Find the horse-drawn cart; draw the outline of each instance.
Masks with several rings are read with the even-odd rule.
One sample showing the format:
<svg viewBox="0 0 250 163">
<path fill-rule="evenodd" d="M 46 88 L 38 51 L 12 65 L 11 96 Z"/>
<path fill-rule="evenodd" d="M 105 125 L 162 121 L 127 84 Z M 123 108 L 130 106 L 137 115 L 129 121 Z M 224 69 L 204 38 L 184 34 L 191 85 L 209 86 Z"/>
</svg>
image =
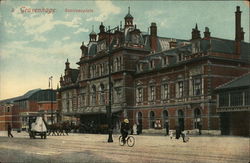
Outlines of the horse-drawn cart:
<svg viewBox="0 0 250 163">
<path fill-rule="evenodd" d="M 29 130 L 28 128 L 29 135 L 32 140 L 32 138 L 35 139 L 36 137 L 37 136 L 41 136 L 41 139 L 46 139 L 47 128 L 46 128 L 43 118 L 39 116 L 29 116 Z"/>
</svg>

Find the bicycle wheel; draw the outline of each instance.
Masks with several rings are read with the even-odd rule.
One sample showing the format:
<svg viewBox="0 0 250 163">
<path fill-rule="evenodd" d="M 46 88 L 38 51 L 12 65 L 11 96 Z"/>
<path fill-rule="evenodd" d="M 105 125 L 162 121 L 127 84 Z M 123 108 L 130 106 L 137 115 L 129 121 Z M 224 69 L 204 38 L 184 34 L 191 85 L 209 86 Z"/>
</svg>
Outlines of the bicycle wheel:
<svg viewBox="0 0 250 163">
<path fill-rule="evenodd" d="M 122 146 L 124 146 L 125 143 L 123 142 L 122 137 L 121 135 L 119 138 L 119 144 Z"/>
<path fill-rule="evenodd" d="M 128 136 L 127 140 L 127 144 L 129 147 L 133 147 L 135 143 L 135 138 L 131 136 Z"/>
</svg>

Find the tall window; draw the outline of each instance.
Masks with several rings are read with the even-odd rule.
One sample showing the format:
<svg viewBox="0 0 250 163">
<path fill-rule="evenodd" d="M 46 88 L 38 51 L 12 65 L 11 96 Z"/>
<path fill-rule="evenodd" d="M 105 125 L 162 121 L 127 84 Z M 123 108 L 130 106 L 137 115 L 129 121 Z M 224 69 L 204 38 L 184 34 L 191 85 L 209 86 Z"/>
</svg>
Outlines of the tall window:
<svg viewBox="0 0 250 163">
<path fill-rule="evenodd" d="M 104 92 L 104 86 L 105 85 L 101 84 L 99 89 L 101 90 L 99 90 L 100 92 L 99 91 L 100 95 L 99 98 L 100 96 L 99 101 L 99 102 L 101 105 L 105 103 Z"/>
<path fill-rule="evenodd" d="M 169 93 L 168 84 L 166 83 L 164 83 L 162 87 L 162 99 L 164 100 L 168 99 L 169 95 Z"/>
<path fill-rule="evenodd" d="M 137 88 L 137 93 L 136 95 L 137 99 L 138 104 L 139 103 L 143 101 L 143 91 L 142 93 L 143 89 L 141 87 L 139 88 Z"/>
<path fill-rule="evenodd" d="M 156 66 L 154 64 L 154 60 L 151 60 L 150 63 L 150 69 L 152 69 Z"/>
<path fill-rule="evenodd" d="M 195 120 L 194 124 L 194 128 L 198 128 L 201 122 L 201 112 L 199 108 L 196 108 L 194 111 L 194 122 Z"/>
<path fill-rule="evenodd" d="M 192 82 L 193 88 L 193 95 L 196 96 L 201 95 L 201 78 L 194 78 Z"/>
<path fill-rule="evenodd" d="M 94 105 L 96 104 L 96 87 L 94 86 L 92 86 L 92 100 L 91 104 Z"/>
<path fill-rule="evenodd" d="M 245 91 L 245 98 L 244 96 L 245 100 L 245 104 L 246 106 L 250 105 L 250 91 Z"/>
<path fill-rule="evenodd" d="M 178 88 L 177 89 L 178 93 L 177 91 L 177 97 L 181 98 L 182 96 L 183 98 L 183 94 L 184 88 L 183 81 L 179 81 L 177 84 Z"/>
<path fill-rule="evenodd" d="M 155 99 L 155 94 L 156 96 L 155 91 L 155 86 L 150 85 L 152 86 L 149 87 L 149 91 L 150 95 L 149 93 L 149 99 L 150 101 L 154 101 Z"/>
</svg>

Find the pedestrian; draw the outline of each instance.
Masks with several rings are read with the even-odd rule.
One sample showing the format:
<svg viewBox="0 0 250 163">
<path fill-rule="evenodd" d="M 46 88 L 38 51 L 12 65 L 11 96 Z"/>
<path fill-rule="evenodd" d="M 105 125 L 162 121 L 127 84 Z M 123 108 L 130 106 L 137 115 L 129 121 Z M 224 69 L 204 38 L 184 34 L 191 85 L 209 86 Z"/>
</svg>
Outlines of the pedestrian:
<svg viewBox="0 0 250 163">
<path fill-rule="evenodd" d="M 202 125 L 200 124 L 198 124 L 199 135 L 201 135 L 201 133 Z"/>
<path fill-rule="evenodd" d="M 167 120 L 165 123 L 165 126 L 166 132 L 165 136 L 169 135 L 169 125 Z"/>
<path fill-rule="evenodd" d="M 173 137 L 173 131 L 171 129 L 169 132 L 170 139 L 174 138 Z"/>
<path fill-rule="evenodd" d="M 141 134 L 142 132 L 142 126 L 139 122 L 137 125 L 137 135 Z"/>
<path fill-rule="evenodd" d="M 137 134 L 138 130 L 137 132 L 137 125 L 136 122 L 133 126 L 133 134 Z"/>
<path fill-rule="evenodd" d="M 179 139 L 180 137 L 181 131 L 179 126 L 176 126 L 176 139 Z"/>
<path fill-rule="evenodd" d="M 8 125 L 8 137 L 12 137 L 13 139 L 13 136 L 11 132 L 12 128 L 9 122 Z"/>
</svg>

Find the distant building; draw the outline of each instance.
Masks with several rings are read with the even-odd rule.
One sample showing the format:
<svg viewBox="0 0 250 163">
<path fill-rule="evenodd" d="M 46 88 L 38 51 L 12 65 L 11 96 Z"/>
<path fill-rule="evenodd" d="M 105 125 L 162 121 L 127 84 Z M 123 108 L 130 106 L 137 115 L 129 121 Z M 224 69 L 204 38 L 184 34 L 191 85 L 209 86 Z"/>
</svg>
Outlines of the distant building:
<svg viewBox="0 0 250 163">
<path fill-rule="evenodd" d="M 92 31 L 89 36 L 89 42 L 87 46 L 83 43 L 80 48 L 82 52 L 78 65 L 79 69 L 71 69 L 69 61 L 65 62 L 65 71 L 60 80 L 60 86 L 58 97 L 58 105 L 62 112 L 63 118 L 68 117 L 74 117 L 83 123 L 93 121 L 97 124 L 106 123 L 106 109 L 109 99 L 109 85 L 108 81 L 109 71 L 108 67 L 109 63 L 109 56 L 111 57 L 112 103 L 112 118 L 114 126 L 119 128 L 120 120 L 126 117 L 130 120 L 131 125 L 135 123 L 139 124 L 145 129 L 158 129 L 163 127 L 166 121 L 169 125 L 170 129 L 175 129 L 177 125 L 190 130 L 195 129 L 201 125 L 203 130 L 220 132 L 220 119 L 219 115 L 216 111 L 216 94 L 213 92 L 215 88 L 237 77 L 249 72 L 250 64 L 249 46 L 250 44 L 244 41 L 244 33 L 240 23 L 241 21 L 241 12 L 238 6 L 235 13 L 236 18 L 235 29 L 235 40 L 229 40 L 213 37 L 206 26 L 203 38 L 201 35 L 197 23 L 192 30 L 190 40 L 163 37 L 157 36 L 157 26 L 155 22 L 151 23 L 150 32 L 142 32 L 133 22 L 133 17 L 130 12 L 124 17 L 125 24 L 109 30 L 101 23 L 98 34 Z"/>
<path fill-rule="evenodd" d="M 220 114 L 221 133 L 224 135 L 234 135 L 249 136 L 250 134 L 250 73 L 249 73 L 242 76 L 231 81 L 220 86 L 216 89 L 217 95 L 217 110 Z"/>
<path fill-rule="evenodd" d="M 45 120 L 49 123 L 51 123 L 51 108 L 53 108 L 54 118 L 54 122 L 58 121 L 57 120 L 58 115 L 56 97 L 56 91 L 54 90 L 52 91 L 48 89 L 47 90 L 35 89 L 34 89 L 21 96 L 9 99 L 3 100 L 0 101 L 0 130 L 7 130 L 7 124 L 9 123 L 11 124 L 13 129 L 15 130 L 19 130 L 27 128 L 27 117 L 30 115 L 34 115 L 39 113 L 44 116 Z"/>
</svg>

